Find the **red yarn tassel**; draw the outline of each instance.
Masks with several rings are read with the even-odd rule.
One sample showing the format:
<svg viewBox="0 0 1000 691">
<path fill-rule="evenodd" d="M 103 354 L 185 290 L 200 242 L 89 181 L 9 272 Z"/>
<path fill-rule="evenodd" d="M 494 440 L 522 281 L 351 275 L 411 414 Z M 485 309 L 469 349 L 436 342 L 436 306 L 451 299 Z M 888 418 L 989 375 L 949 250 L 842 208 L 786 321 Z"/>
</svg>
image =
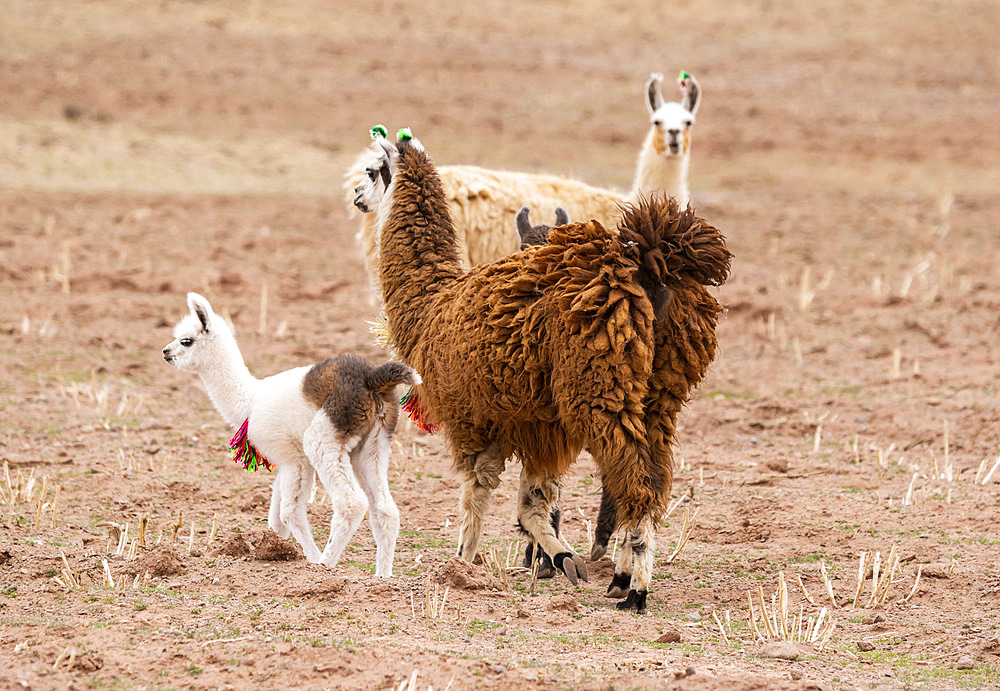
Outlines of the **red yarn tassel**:
<svg viewBox="0 0 1000 691">
<path fill-rule="evenodd" d="M 421 407 L 418 395 L 412 386 L 400 401 L 403 411 L 407 413 L 410 419 L 423 431 L 429 434 L 434 434 L 437 430 L 437 425 L 429 420 L 426 411 Z"/>
</svg>

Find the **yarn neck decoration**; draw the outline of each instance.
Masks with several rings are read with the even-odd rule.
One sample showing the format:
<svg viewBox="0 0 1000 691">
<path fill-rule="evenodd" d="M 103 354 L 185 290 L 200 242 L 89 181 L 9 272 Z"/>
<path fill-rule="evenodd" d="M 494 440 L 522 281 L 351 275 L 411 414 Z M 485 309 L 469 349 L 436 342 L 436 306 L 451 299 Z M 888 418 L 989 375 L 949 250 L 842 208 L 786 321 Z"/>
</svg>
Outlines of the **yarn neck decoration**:
<svg viewBox="0 0 1000 691">
<path fill-rule="evenodd" d="M 388 130 L 383 125 L 379 124 L 380 125 L 373 126 L 370 130 L 370 135 L 373 140 L 377 137 L 387 138 L 388 134 Z"/>
<path fill-rule="evenodd" d="M 239 429 L 229 442 L 234 462 L 242 466 L 246 472 L 255 472 L 262 466 L 269 472 L 273 470 L 273 465 L 256 448 L 248 439 L 248 425 L 249 419 L 247 418 Z"/>
<path fill-rule="evenodd" d="M 419 429 L 429 434 L 434 434 L 437 430 L 437 425 L 428 419 L 426 410 L 421 406 L 418 395 L 412 386 L 400 401 L 403 411 L 407 413 L 410 420 L 414 422 Z"/>
<path fill-rule="evenodd" d="M 678 83 L 681 89 L 686 89 L 688 86 L 688 80 L 690 79 L 690 75 L 685 71 L 681 70 L 678 79 Z"/>
<path fill-rule="evenodd" d="M 406 128 L 402 128 L 397 131 L 397 140 L 401 141 L 405 141 L 412 140 L 413 136 L 411 131 L 408 127 Z"/>
</svg>

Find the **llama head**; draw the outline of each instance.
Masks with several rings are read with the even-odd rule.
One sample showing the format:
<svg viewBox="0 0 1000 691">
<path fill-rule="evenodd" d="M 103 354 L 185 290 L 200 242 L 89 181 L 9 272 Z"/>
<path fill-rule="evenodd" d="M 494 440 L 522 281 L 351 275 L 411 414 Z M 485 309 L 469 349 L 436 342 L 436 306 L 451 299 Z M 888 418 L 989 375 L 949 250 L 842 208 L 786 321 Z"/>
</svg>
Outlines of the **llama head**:
<svg viewBox="0 0 1000 691">
<path fill-rule="evenodd" d="M 355 194 L 354 205 L 364 213 L 370 213 L 377 210 L 389 187 L 398 162 L 399 152 L 397 146 L 387 138 L 387 130 L 380 124 L 369 130 L 373 141 L 371 147 L 371 156 L 365 167 L 365 177 L 354 189 Z M 417 140 L 412 137 L 407 128 L 397 131 L 397 141 L 408 140 L 418 148 L 423 148 Z"/>
<path fill-rule="evenodd" d="M 530 207 L 522 206 L 516 214 L 516 226 L 520 241 L 520 249 L 525 249 L 530 246 L 547 244 L 551 226 L 543 224 L 532 226 L 529 220 Z M 556 207 L 555 212 L 555 226 L 567 225 L 570 221 L 568 213 L 563 207 Z"/>
<path fill-rule="evenodd" d="M 214 313 L 208 300 L 199 294 L 191 292 L 187 296 L 187 301 L 190 311 L 174 328 L 174 340 L 162 349 L 163 357 L 166 362 L 182 370 L 197 371 L 216 359 L 218 335 L 229 333 L 227 324 Z"/>
<path fill-rule="evenodd" d="M 662 93 L 663 74 L 652 73 L 646 83 L 647 103 L 650 114 L 651 133 L 653 145 L 657 154 L 665 157 L 686 155 L 689 151 L 691 143 L 691 129 L 700 103 L 701 95 L 699 83 L 692 76 L 682 71 L 678 81 L 682 95 L 678 102 L 665 102 Z"/>
</svg>

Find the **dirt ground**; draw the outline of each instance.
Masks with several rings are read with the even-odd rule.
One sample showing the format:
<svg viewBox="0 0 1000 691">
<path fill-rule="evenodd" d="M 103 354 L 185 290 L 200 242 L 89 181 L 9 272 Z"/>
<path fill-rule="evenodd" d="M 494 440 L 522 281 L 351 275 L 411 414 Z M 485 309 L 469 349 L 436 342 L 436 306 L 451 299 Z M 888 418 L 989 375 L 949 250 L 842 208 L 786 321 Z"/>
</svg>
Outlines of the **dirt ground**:
<svg viewBox="0 0 1000 691">
<path fill-rule="evenodd" d="M 0 452 L 9 474 L 0 478 L 0 688 L 164 687 L 277 688 L 658 688 L 701 689 L 1000 688 L 1000 469 L 987 478 L 1000 452 L 1000 65 L 995 52 L 1000 6 L 988 0 L 813 3 L 701 0 L 682 6 L 650 2 L 392 3 L 6 0 L 0 48 Z M 365 322 L 375 316 L 340 186 L 343 171 L 366 142 L 369 125 L 412 126 L 437 161 L 559 173 L 626 190 L 647 123 L 642 85 L 650 70 L 696 74 L 705 92 L 694 135 L 691 187 L 699 211 L 725 232 L 735 256 L 717 362 L 682 417 L 673 499 L 681 502 L 663 524 L 648 615 L 620 614 L 603 595 L 612 570 L 607 558 L 591 566 L 592 581 L 573 588 L 564 577 L 538 582 L 514 568 L 516 465 L 496 493 L 484 533 L 490 566 L 454 563 L 458 486 L 442 439 L 401 424 L 389 474 L 403 525 L 392 580 L 374 579 L 374 543 L 365 524 L 335 570 L 283 556 L 264 533 L 271 477 L 244 473 L 227 458 L 229 434 L 195 377 L 169 368 L 159 357 L 191 289 L 202 292 L 233 321 L 248 364 L 260 375 L 347 351 L 383 361 Z M 772 658 L 750 629 L 747 592 L 773 612 L 782 575 L 791 617 L 825 617 L 790 660 Z M 564 534 L 583 551 L 600 497 L 591 462 L 584 456 L 564 483 Z M 900 562 L 871 607 L 871 577 L 854 605 L 861 552 Z M 326 540 L 330 510 L 321 492 L 309 510 L 318 541 Z M 686 516 L 697 511 L 688 544 L 671 562 Z M 144 516 L 146 549 L 132 546 Z"/>
</svg>

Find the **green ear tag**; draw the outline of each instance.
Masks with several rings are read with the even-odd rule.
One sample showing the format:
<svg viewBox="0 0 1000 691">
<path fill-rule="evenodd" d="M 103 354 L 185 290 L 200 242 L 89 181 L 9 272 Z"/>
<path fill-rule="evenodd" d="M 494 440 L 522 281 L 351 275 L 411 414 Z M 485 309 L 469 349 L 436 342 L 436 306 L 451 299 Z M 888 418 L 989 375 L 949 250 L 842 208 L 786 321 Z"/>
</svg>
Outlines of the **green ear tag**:
<svg viewBox="0 0 1000 691">
<path fill-rule="evenodd" d="M 402 128 L 397 131 L 397 140 L 402 141 L 408 141 L 414 139 L 410 128 Z"/>
<path fill-rule="evenodd" d="M 388 132 L 386 128 L 380 124 L 375 126 L 370 129 L 370 135 L 372 139 L 376 139 L 379 135 L 383 138 L 387 138 Z"/>
</svg>

